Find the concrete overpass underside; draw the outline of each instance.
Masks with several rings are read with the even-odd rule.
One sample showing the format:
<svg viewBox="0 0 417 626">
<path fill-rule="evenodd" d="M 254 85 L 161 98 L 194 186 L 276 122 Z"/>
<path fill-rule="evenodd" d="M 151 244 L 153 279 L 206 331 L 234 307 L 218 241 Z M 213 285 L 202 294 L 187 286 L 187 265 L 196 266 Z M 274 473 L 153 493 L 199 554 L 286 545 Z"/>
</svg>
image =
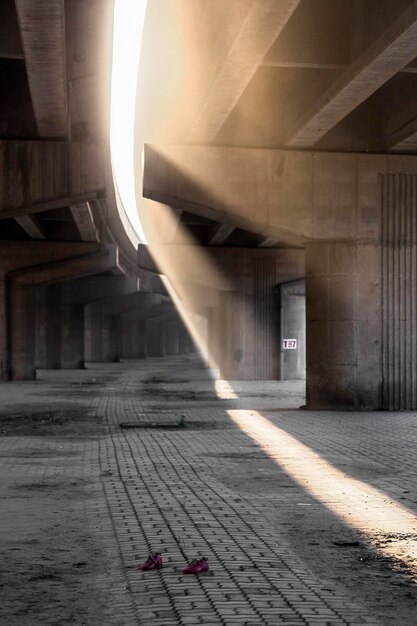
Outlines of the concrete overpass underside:
<svg viewBox="0 0 417 626">
<path fill-rule="evenodd" d="M 32 378 L 40 367 L 82 367 L 85 360 L 107 360 L 191 350 L 187 332 L 173 304 L 185 308 L 221 376 L 228 379 L 285 379 L 285 339 L 297 339 L 298 375 L 306 376 L 307 408 L 417 409 L 417 138 L 417 2 L 410 0 L 381 0 L 375 12 L 373 0 L 242 0 L 152 0 L 147 8 L 138 78 L 135 147 L 137 196 L 149 246 L 129 237 L 125 215 L 119 212 L 111 169 L 109 139 L 110 68 L 113 3 L 107 0 L 91 3 L 63 0 L 52 5 L 45 0 L 5 0 L 0 7 L 0 80 L 3 95 L 0 110 L 0 375 L 2 380 Z M 306 324 L 291 337 L 283 336 L 282 287 L 293 281 L 305 281 Z M 170 278 L 175 292 L 167 291 L 160 275 Z M 140 160 L 145 145 L 143 180 Z"/>
<path fill-rule="evenodd" d="M 139 236 L 120 185 L 113 181 L 114 154 L 110 133 L 113 12 L 128 7 L 130 24 L 143 0 L 0 0 L 0 621 L 1 625 L 176 626 L 416 626 L 417 602 L 417 0 L 151 0 L 147 2 L 139 67 L 124 78 L 136 91 L 132 153 L 124 151 L 126 173 L 133 171 L 138 215 L 145 235 Z M 208 575 L 183 575 L 187 560 L 208 558 Z M 139 569 L 149 553 L 162 552 L 164 567 L 156 572 Z"/>
</svg>

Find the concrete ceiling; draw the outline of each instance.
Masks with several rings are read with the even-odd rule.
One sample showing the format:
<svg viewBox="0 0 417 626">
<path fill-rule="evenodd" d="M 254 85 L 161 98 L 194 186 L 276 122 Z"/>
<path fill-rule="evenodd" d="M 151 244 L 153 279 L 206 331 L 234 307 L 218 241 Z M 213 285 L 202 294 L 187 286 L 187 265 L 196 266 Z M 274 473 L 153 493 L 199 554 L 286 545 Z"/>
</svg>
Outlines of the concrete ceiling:
<svg viewBox="0 0 417 626">
<path fill-rule="evenodd" d="M 144 34 L 137 109 L 137 151 L 144 142 L 235 146 L 371 152 L 417 152 L 417 0 L 378 0 L 378 12 L 374 0 L 181 0 L 152 0 L 149 4 Z M 107 0 L 88 2 L 81 0 L 4 0 L 0 6 L 0 84 L 4 96 L 0 105 L 0 139 L 68 139 L 89 146 L 99 145 L 108 127 L 109 66 L 111 47 L 111 3 Z M 96 238 L 100 201 L 93 197 L 68 198 L 64 189 L 60 199 L 33 206 L 29 210 L 2 214 L 2 237 L 8 238 L 86 241 Z M 176 207 L 173 231 L 163 236 L 173 243 L 181 241 L 181 229 L 174 226 L 182 223 L 198 243 L 208 245 L 280 246 L 276 239 L 265 238 L 222 221 L 194 216 L 191 207 Z"/>
<path fill-rule="evenodd" d="M 144 58 L 153 61 L 142 67 L 140 87 L 147 96 L 147 103 L 138 104 L 138 124 L 142 132 L 142 140 L 150 142 L 185 142 L 222 145 L 309 148 L 345 151 L 385 151 L 411 148 L 410 138 L 417 134 L 417 104 L 410 108 L 408 95 L 417 70 L 417 0 L 379 0 L 376 12 L 374 0 L 258 0 L 225 3 L 220 0 L 154 0 L 147 20 L 144 43 Z M 399 128 L 391 128 L 390 120 L 395 112 Z"/>
</svg>

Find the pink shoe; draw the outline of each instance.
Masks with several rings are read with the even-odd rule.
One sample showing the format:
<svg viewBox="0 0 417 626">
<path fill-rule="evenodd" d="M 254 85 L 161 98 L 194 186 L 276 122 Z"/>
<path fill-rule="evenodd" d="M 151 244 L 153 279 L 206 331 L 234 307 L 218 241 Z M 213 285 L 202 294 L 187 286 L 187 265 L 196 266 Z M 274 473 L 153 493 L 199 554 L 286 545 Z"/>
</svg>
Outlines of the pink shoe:
<svg viewBox="0 0 417 626">
<path fill-rule="evenodd" d="M 143 571 L 148 571 L 157 569 L 161 568 L 163 563 L 161 554 L 157 552 L 151 555 L 150 555 L 146 561 L 140 568 Z"/>
<path fill-rule="evenodd" d="M 207 572 L 209 569 L 208 559 L 204 558 L 196 559 L 192 560 L 183 570 L 183 574 L 198 574 Z"/>
</svg>

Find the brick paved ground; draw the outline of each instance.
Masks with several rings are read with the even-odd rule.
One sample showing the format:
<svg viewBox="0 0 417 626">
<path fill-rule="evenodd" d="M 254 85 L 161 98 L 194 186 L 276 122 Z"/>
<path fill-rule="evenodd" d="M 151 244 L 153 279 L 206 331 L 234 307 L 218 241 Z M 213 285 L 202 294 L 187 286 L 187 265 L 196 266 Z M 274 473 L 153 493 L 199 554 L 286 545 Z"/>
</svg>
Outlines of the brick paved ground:
<svg viewBox="0 0 417 626">
<path fill-rule="evenodd" d="M 105 426 L 84 434 L 46 432 L 42 437 L 19 434 L 0 437 L 0 471 L 10 489 L 30 485 L 71 485 L 71 481 L 82 480 L 84 497 L 72 501 L 72 514 L 88 528 L 87 544 L 95 541 L 107 565 L 88 579 L 92 606 L 81 614 L 72 605 L 72 619 L 63 607 L 61 617 L 49 618 L 41 597 L 18 614 L 8 607 L 4 624 L 151 624 L 155 626 L 213 624 L 338 626 L 360 624 L 417 624 L 411 568 L 407 582 L 407 604 L 399 597 L 402 606 L 378 611 L 363 591 L 356 593 L 352 580 L 343 584 L 337 574 L 334 527 L 341 523 L 327 510 L 336 494 L 327 492 L 328 504 L 319 501 L 265 453 L 258 442 L 238 428 L 227 411 L 257 411 L 333 466 L 381 491 L 389 499 L 405 505 L 411 515 L 416 509 L 415 484 L 416 416 L 411 414 L 345 414 L 311 413 L 295 409 L 304 403 L 300 383 L 247 383 L 233 386 L 235 393 L 223 390 L 219 399 L 205 369 L 193 358 L 170 358 L 103 366 L 82 372 L 44 372 L 37 383 L 5 384 L 4 403 L 0 418 L 28 402 L 33 410 L 44 410 L 47 394 L 51 415 L 61 407 L 78 407 L 87 416 L 104 419 Z M 198 578 L 180 573 L 186 561 L 200 554 L 209 558 L 211 572 Z M 156 549 L 164 554 L 165 566 L 158 572 L 142 573 L 137 565 Z M 367 571 L 371 587 L 383 576 L 395 576 L 385 561 L 376 572 Z M 370 544 L 364 542 L 358 557 L 369 565 Z M 343 525 L 343 537 L 355 548 L 350 529 Z M 303 465 L 295 450 L 289 456 L 294 464 Z M 4 528 L 13 528 L 13 509 Z M 314 546 L 303 555 L 303 544 Z M 333 525 L 324 538 L 329 518 Z M 32 512 L 15 511 L 20 516 Z"/>
</svg>

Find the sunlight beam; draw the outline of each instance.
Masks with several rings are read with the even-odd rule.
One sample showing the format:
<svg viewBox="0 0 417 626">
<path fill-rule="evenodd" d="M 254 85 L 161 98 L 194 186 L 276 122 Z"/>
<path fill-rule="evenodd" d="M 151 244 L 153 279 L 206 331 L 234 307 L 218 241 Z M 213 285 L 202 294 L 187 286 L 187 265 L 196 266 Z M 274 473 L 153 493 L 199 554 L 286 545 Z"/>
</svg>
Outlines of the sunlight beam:
<svg viewBox="0 0 417 626">
<path fill-rule="evenodd" d="M 227 410 L 228 414 L 238 427 L 250 437 L 281 467 L 308 493 L 350 527 L 361 533 L 370 546 L 378 553 L 406 566 L 410 572 L 417 575 L 417 516 L 378 489 L 343 472 L 327 461 L 321 456 L 256 411 L 244 410 Z"/>
<path fill-rule="evenodd" d="M 135 188 L 134 153 L 134 135 L 138 68 L 144 23 L 147 4 L 147 0 L 114 0 L 113 48 L 111 90 L 110 137 L 111 157 L 113 174 L 119 211 L 124 212 L 142 243 L 147 242 L 138 216 Z"/>
</svg>

